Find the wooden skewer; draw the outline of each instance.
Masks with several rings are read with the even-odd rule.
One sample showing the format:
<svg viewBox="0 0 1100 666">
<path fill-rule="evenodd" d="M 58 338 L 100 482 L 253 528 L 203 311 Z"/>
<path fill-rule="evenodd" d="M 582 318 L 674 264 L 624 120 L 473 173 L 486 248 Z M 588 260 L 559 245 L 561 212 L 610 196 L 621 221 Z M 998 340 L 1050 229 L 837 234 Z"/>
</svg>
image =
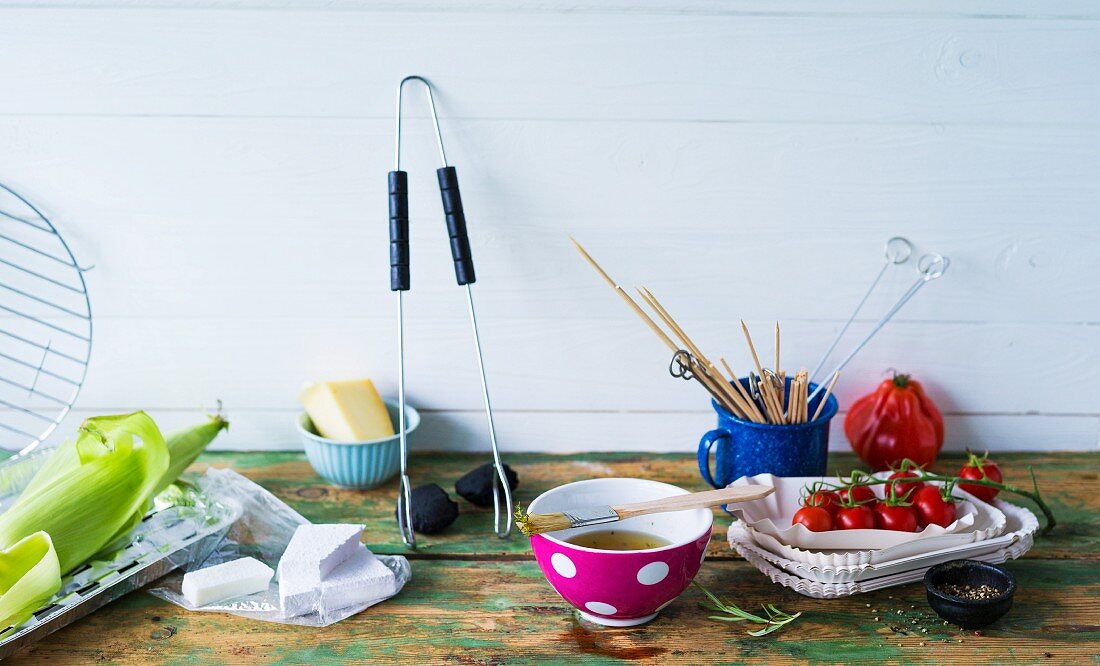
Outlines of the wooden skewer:
<svg viewBox="0 0 1100 666">
<path fill-rule="evenodd" d="M 788 423 L 797 423 L 799 414 L 799 395 L 798 397 L 799 382 L 796 375 L 790 383 L 789 395 L 786 414 Z"/>
<path fill-rule="evenodd" d="M 791 383 L 791 392 L 790 405 L 788 411 L 788 423 L 798 423 L 800 416 L 799 398 L 798 394 L 799 386 L 799 379 L 796 373 Z"/>
<path fill-rule="evenodd" d="M 808 384 L 805 376 L 800 381 L 799 415 L 800 423 L 805 423 L 807 420 L 808 405 L 806 401 L 806 389 Z"/>
<path fill-rule="evenodd" d="M 669 349 L 674 352 L 679 351 L 680 347 L 674 343 L 670 337 L 649 316 L 611 277 L 595 260 L 576 239 L 570 236 L 570 240 L 576 249 L 586 261 L 607 283 L 620 297 Z M 725 407 L 725 401 L 721 394 L 720 390 L 716 391 L 715 387 L 698 374 L 693 372 L 694 378 L 716 399 Z"/>
<path fill-rule="evenodd" d="M 787 390 L 786 375 L 786 371 L 777 373 L 780 388 L 779 390 L 780 408 L 788 408 L 789 399 L 789 394 Z M 785 399 L 787 403 L 784 402 Z"/>
<path fill-rule="evenodd" d="M 692 368 L 693 374 L 708 390 L 711 394 L 724 408 L 736 414 L 741 411 L 732 404 L 727 388 L 721 381 L 716 381 L 709 371 L 708 366 L 712 366 L 687 334 L 648 290 L 638 289 L 639 294 L 643 300 L 657 315 L 663 322 L 680 340 L 695 360 Z"/>
<path fill-rule="evenodd" d="M 699 378 L 700 382 L 704 383 L 715 399 L 724 408 L 739 418 L 747 418 L 745 412 L 738 403 L 730 400 L 722 386 L 722 380 L 721 376 L 715 377 L 713 373 L 698 361 L 693 359 L 692 368 L 693 375 Z"/>
<path fill-rule="evenodd" d="M 741 326 L 752 356 L 756 370 L 761 379 L 759 383 L 761 391 L 764 397 L 764 407 L 768 414 L 770 421 L 777 424 L 783 422 L 783 413 L 773 387 L 764 373 L 756 350 L 746 324 L 741 319 Z"/>
<path fill-rule="evenodd" d="M 745 410 L 741 405 L 737 394 L 732 388 L 722 373 L 712 363 L 707 369 L 708 376 L 714 381 L 728 401 L 727 406 L 732 406 L 736 408 L 729 410 L 740 418 L 747 419 L 747 414 Z"/>
<path fill-rule="evenodd" d="M 630 307 L 666 345 L 672 351 L 678 351 L 679 347 L 668 336 L 637 304 L 602 268 L 594 259 L 571 235 L 570 240 L 579 253 Z"/>
<path fill-rule="evenodd" d="M 781 389 L 778 387 L 773 379 L 774 375 L 770 375 L 762 380 L 765 395 L 770 401 L 776 421 L 776 423 L 785 423 L 785 415 L 783 409 L 783 405 L 784 397 L 781 391 L 785 391 L 785 386 Z"/>
<path fill-rule="evenodd" d="M 637 290 L 642 298 L 657 314 L 682 342 L 690 352 L 712 376 L 716 369 L 699 348 L 679 325 L 648 288 L 642 287 Z M 725 397 L 726 401 L 718 400 L 732 405 L 736 402 L 734 397 L 733 390 L 726 381 L 715 381 L 715 385 Z"/>
<path fill-rule="evenodd" d="M 808 371 L 805 367 L 798 372 L 799 390 L 799 423 L 805 423 L 808 419 L 808 404 L 807 400 L 809 383 L 808 378 Z"/>
<path fill-rule="evenodd" d="M 751 336 L 743 319 L 739 321 L 740 323 L 746 340 L 758 375 L 762 377 L 764 376 L 762 367 L 753 343 Z"/>
<path fill-rule="evenodd" d="M 768 394 L 772 401 L 778 421 L 778 423 L 784 423 L 786 418 L 783 410 L 786 388 L 785 382 L 780 383 L 778 377 L 771 370 L 763 381 L 769 391 Z"/>
<path fill-rule="evenodd" d="M 816 420 L 822 411 L 838 379 L 840 372 L 838 369 L 833 376 L 811 420 Z"/>
<path fill-rule="evenodd" d="M 741 319 L 741 326 L 751 354 L 757 374 L 761 379 L 758 385 L 762 394 L 764 411 L 770 423 L 775 421 L 771 412 L 771 408 L 767 399 L 767 392 L 764 386 L 764 376 L 763 369 L 753 343 L 745 322 Z"/>
<path fill-rule="evenodd" d="M 762 395 L 762 405 L 757 405 L 724 358 L 719 359 L 730 377 L 728 378 L 709 360 L 652 293 L 644 287 L 638 290 L 641 297 L 680 341 L 692 357 L 689 367 L 693 378 L 701 384 L 723 408 L 738 417 L 761 423 L 791 423 L 806 422 L 808 415 L 808 380 L 805 369 L 800 370 L 790 384 L 790 389 L 786 389 L 786 372 L 781 370 L 781 327 L 777 320 L 774 332 L 774 376 L 781 382 L 781 387 L 776 387 L 765 373 L 746 324 L 742 319 L 741 325 L 757 373 L 760 378 L 759 384 Z M 666 346 L 670 351 L 678 352 L 681 348 L 596 261 L 576 239 L 569 235 L 570 241 L 585 260 Z M 811 420 L 818 418 L 834 387 L 839 375 L 838 370 L 833 376 Z"/>
<path fill-rule="evenodd" d="M 792 381 L 791 387 L 792 389 L 791 405 L 789 409 L 790 414 L 789 417 L 791 423 L 801 423 L 801 416 L 800 397 L 798 393 L 800 389 L 800 382 L 796 379 Z"/>
<path fill-rule="evenodd" d="M 755 402 L 741 383 L 737 375 L 730 366 L 724 357 L 720 357 L 720 361 L 726 370 L 732 378 L 732 383 L 741 398 L 743 403 L 747 406 L 747 410 L 752 420 L 759 423 L 767 423 L 766 419 L 760 411 Z"/>
<path fill-rule="evenodd" d="M 660 320 L 667 326 L 680 341 L 680 346 L 686 348 L 696 359 L 705 364 L 705 359 L 701 352 L 691 339 L 675 320 L 650 292 L 643 287 L 640 288 L 636 287 L 636 290 L 644 303 L 648 305 L 657 315 Z"/>
<path fill-rule="evenodd" d="M 774 351 L 775 359 L 774 372 L 782 378 L 780 379 L 785 379 L 785 374 L 781 371 L 780 358 L 780 326 L 778 320 L 775 325 L 774 340 Z"/>
<path fill-rule="evenodd" d="M 776 393 L 774 387 L 770 386 L 764 390 L 766 398 L 770 401 L 774 420 L 775 423 L 784 423 L 784 417 L 780 403 L 781 399 Z"/>
<path fill-rule="evenodd" d="M 783 423 L 784 419 L 779 407 L 778 407 L 776 398 L 773 394 L 769 386 L 766 378 L 761 378 L 757 383 L 763 405 L 765 409 L 765 413 L 768 417 L 770 423 L 777 424 Z"/>
<path fill-rule="evenodd" d="M 699 348 L 694 343 L 686 333 L 652 293 L 651 291 L 644 287 L 636 288 L 639 294 L 643 299 L 673 331 L 690 352 L 706 365 L 711 365 Z"/>
<path fill-rule="evenodd" d="M 760 418 L 751 400 L 744 397 L 740 391 L 731 388 L 730 391 L 734 400 L 744 414 L 743 418 L 756 422 L 760 422 Z M 740 388 L 737 376 L 730 370 L 728 365 L 720 358 L 727 371 L 730 372 L 731 378 L 725 377 L 719 369 L 715 368 L 715 372 L 730 386 L 736 386 Z"/>
</svg>

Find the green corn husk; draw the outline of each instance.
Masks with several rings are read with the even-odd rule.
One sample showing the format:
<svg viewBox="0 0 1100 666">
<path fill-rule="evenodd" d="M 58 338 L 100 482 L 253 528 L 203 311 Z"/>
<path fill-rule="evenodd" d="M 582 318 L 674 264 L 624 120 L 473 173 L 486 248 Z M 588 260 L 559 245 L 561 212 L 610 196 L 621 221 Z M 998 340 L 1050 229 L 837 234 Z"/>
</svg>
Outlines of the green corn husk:
<svg viewBox="0 0 1100 666">
<path fill-rule="evenodd" d="M 166 442 L 153 420 L 143 412 L 90 418 L 80 428 L 76 440 L 63 443 L 36 474 L 13 505 L 0 516 L 0 556 L 0 628 L 24 622 L 39 606 L 60 590 L 62 576 L 94 556 L 117 545 L 141 521 L 156 494 L 171 483 L 229 423 L 219 415 L 193 428 L 176 433 Z"/>
<path fill-rule="evenodd" d="M 61 587 L 59 563 L 49 534 L 40 530 L 26 537 L 0 552 L 0 628 L 21 624 L 52 597 Z"/>
<path fill-rule="evenodd" d="M 139 522 L 155 488 L 169 467 L 169 453 L 162 436 L 152 419 L 142 412 L 131 414 L 91 418 L 83 423 L 75 440 L 64 443 L 38 472 L 12 506 L 0 516 L 0 576 L 0 627 L 22 623 L 45 601 L 61 590 L 61 576 L 85 561 Z"/>
<path fill-rule="evenodd" d="M 169 435 L 166 440 L 170 456 L 170 462 L 168 470 L 153 495 L 175 482 L 187 467 L 194 462 L 201 453 L 217 436 L 223 430 L 228 429 L 230 423 L 218 412 L 209 418 L 207 422 Z"/>
<path fill-rule="evenodd" d="M 169 468 L 169 453 L 161 433 L 151 418 L 142 411 L 131 414 L 90 418 L 82 425 L 76 440 L 64 443 L 38 473 L 10 509 L 0 515 L 0 545 L 12 544 L 37 531 L 46 531 L 52 538 L 62 574 L 78 566 L 130 529 L 141 519 L 155 490 Z"/>
</svg>

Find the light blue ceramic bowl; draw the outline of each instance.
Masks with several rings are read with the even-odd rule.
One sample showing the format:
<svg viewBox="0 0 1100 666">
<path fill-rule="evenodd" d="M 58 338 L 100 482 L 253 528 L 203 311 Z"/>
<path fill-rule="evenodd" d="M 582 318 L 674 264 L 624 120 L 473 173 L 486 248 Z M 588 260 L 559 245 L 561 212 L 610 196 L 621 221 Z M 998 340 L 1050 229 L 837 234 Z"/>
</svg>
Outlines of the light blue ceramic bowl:
<svg viewBox="0 0 1100 666">
<path fill-rule="evenodd" d="M 361 442 L 341 442 L 324 438 L 317 434 L 312 422 L 307 414 L 303 412 L 298 419 L 297 427 L 302 439 L 307 457 L 315 471 L 330 483 L 342 487 L 358 489 L 367 489 L 375 487 L 394 477 L 400 471 L 400 439 L 398 434 L 389 437 Z M 418 411 L 406 404 L 406 431 L 409 435 L 418 427 L 420 419 Z M 390 417 L 396 428 L 398 421 L 398 404 L 384 400 Z"/>
</svg>

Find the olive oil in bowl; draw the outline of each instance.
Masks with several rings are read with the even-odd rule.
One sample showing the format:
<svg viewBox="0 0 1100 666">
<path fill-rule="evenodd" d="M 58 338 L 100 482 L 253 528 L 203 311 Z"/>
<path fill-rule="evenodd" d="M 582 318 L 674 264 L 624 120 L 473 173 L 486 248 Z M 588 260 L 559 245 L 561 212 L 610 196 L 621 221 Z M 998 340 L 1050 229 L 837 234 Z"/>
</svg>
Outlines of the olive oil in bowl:
<svg viewBox="0 0 1100 666">
<path fill-rule="evenodd" d="M 568 543 L 582 547 L 601 550 L 619 551 L 642 550 L 658 549 L 672 544 L 671 542 L 661 537 L 651 534 L 637 531 L 616 529 L 587 532 L 576 535 L 566 540 Z"/>
</svg>

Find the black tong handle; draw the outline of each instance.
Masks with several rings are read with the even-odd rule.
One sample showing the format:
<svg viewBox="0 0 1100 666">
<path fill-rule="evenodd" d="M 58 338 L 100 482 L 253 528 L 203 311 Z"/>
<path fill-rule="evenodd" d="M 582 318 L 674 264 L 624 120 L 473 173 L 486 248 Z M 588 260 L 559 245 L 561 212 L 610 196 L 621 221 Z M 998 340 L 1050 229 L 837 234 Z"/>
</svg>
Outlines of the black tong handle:
<svg viewBox="0 0 1100 666">
<path fill-rule="evenodd" d="M 454 167 L 448 166 L 437 170 L 437 174 L 447 226 L 457 282 L 460 286 L 474 283 L 476 279 L 466 224 L 456 171 Z"/>
<path fill-rule="evenodd" d="M 411 286 L 409 263 L 409 230 L 407 173 L 403 171 L 391 171 L 388 175 L 391 285 L 391 291 L 408 291 Z"/>
</svg>

